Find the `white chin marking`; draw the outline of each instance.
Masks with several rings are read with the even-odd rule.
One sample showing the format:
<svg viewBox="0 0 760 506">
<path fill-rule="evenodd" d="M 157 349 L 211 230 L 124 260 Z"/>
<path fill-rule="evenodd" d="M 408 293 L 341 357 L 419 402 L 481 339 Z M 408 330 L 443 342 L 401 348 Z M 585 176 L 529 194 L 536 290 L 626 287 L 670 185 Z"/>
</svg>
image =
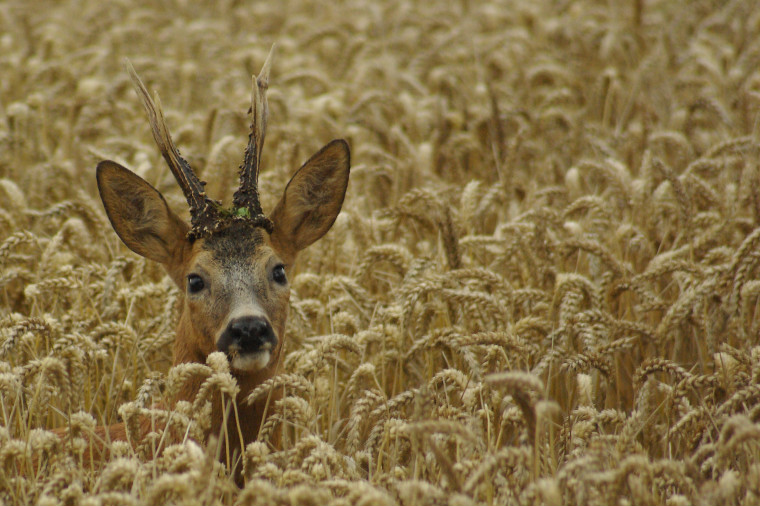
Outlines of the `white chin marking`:
<svg viewBox="0 0 760 506">
<path fill-rule="evenodd" d="M 267 350 L 257 352 L 240 355 L 240 353 L 234 357 L 231 364 L 234 369 L 251 372 L 265 368 L 269 363 L 271 356 L 270 352 Z"/>
</svg>

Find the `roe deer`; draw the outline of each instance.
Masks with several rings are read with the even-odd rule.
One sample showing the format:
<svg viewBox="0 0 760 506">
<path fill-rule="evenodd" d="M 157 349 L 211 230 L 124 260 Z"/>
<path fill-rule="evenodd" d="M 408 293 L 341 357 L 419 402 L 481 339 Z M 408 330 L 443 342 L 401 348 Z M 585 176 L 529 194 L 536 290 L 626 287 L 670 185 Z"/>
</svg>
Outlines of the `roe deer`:
<svg viewBox="0 0 760 506">
<path fill-rule="evenodd" d="M 232 455 L 239 457 L 247 444 L 256 439 L 263 417 L 266 399 L 261 399 L 250 405 L 242 401 L 257 386 L 274 375 L 283 344 L 289 297 L 288 275 L 298 252 L 322 237 L 331 227 L 341 209 L 349 178 L 349 148 L 344 140 L 333 140 L 309 159 L 290 180 L 279 202 L 268 217 L 263 213 L 258 194 L 258 174 L 268 115 L 266 95 L 271 57 L 271 52 L 258 76 L 253 79 L 251 111 L 252 119 L 249 140 L 240 171 L 240 187 L 234 194 L 232 209 L 222 209 L 220 203 L 205 196 L 204 186 L 175 147 L 165 123 L 159 101 L 154 102 L 132 66 L 127 62 L 129 73 L 147 112 L 155 141 L 186 197 L 190 208 L 191 224 L 187 224 L 170 209 L 161 194 L 143 179 L 113 161 L 101 161 L 97 167 L 97 185 L 109 220 L 124 244 L 139 255 L 160 263 L 184 294 L 174 347 L 174 364 L 205 361 L 210 352 L 221 351 L 227 355 L 232 373 L 240 386 L 236 416 L 226 416 L 219 401 L 213 407 L 210 434 L 221 434 Z M 123 424 L 98 429 L 105 438 L 124 439 L 126 435 Z M 176 400 L 193 400 L 201 383 L 189 381 Z M 239 465 L 235 478 L 240 483 Z"/>
</svg>

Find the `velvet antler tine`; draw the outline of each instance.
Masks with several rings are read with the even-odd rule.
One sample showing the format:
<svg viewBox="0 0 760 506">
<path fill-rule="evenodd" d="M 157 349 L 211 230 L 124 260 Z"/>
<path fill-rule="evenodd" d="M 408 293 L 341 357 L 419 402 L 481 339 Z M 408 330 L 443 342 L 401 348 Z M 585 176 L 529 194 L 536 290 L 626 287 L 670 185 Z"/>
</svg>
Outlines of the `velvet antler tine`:
<svg viewBox="0 0 760 506">
<path fill-rule="evenodd" d="M 269 79 L 269 74 L 275 46 L 273 46 L 258 76 L 252 79 L 251 108 L 251 124 L 248 144 L 246 149 L 243 163 L 240 167 L 240 185 L 233 197 L 233 204 L 235 208 L 247 209 L 251 218 L 264 217 L 260 202 L 258 188 L 258 177 L 260 166 L 261 154 L 265 138 L 268 118 L 268 105 L 266 95 Z M 271 231 L 271 223 L 263 223 L 265 227 Z"/>
<path fill-rule="evenodd" d="M 219 219 L 218 213 L 211 200 L 207 198 L 204 190 L 205 182 L 201 181 L 195 174 L 187 161 L 182 158 L 173 142 L 162 112 L 160 100 L 156 93 L 156 102 L 150 97 L 147 89 L 139 77 L 129 60 L 125 60 L 128 73 L 148 115 L 154 139 L 186 198 L 190 209 L 192 229 L 191 235 L 197 237 L 214 230 L 215 226 Z"/>
</svg>

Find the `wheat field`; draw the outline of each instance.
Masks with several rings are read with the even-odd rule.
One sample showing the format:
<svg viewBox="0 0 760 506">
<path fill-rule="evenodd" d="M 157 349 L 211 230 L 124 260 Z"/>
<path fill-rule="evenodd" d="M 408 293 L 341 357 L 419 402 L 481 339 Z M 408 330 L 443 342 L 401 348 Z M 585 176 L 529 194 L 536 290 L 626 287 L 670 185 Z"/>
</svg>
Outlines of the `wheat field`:
<svg viewBox="0 0 760 506">
<path fill-rule="evenodd" d="M 760 11 L 753 0 L 515 1 L 186 1 L 7 0 L 0 3 L 0 503 L 52 505 L 617 505 L 760 504 Z M 331 138 L 346 137 L 353 151 L 351 180 L 342 213 L 327 236 L 302 254 L 293 276 L 283 373 L 251 394 L 282 384 L 286 393 L 243 458 L 246 486 L 240 490 L 216 458 L 216 441 L 202 441 L 212 397 L 236 391 L 225 360 L 172 368 L 171 348 L 181 295 L 160 267 L 126 250 L 110 227 L 97 194 L 93 168 L 102 159 L 118 160 L 162 191 L 174 209 L 186 213 L 184 199 L 160 156 L 122 61 L 129 58 L 150 89 L 158 91 L 176 143 L 216 197 L 231 198 L 247 137 L 251 80 L 276 42 L 269 94 L 270 118 L 260 180 L 264 210 L 271 210 L 293 171 Z M 165 421 L 187 438 L 168 442 L 159 428 L 137 447 L 113 441 L 108 458 L 93 459 L 85 435 L 101 424 L 134 423 L 142 415 Z M 155 408 L 191 374 L 207 377 L 200 397 L 167 410 Z M 269 443 L 278 426 L 284 434 L 280 448 Z M 64 440 L 50 430 L 67 427 Z"/>
</svg>

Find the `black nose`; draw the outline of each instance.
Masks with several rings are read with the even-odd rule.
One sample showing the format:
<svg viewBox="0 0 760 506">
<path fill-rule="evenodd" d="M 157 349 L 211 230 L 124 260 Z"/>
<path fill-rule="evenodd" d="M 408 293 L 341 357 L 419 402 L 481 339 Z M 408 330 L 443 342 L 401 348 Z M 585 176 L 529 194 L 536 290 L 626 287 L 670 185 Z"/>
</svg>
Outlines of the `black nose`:
<svg viewBox="0 0 760 506">
<path fill-rule="evenodd" d="M 217 347 L 221 351 L 227 352 L 232 345 L 241 353 L 255 352 L 265 350 L 270 350 L 276 345 L 276 339 L 272 327 L 266 319 L 259 317 L 242 317 L 231 321 L 219 340 Z"/>
</svg>

